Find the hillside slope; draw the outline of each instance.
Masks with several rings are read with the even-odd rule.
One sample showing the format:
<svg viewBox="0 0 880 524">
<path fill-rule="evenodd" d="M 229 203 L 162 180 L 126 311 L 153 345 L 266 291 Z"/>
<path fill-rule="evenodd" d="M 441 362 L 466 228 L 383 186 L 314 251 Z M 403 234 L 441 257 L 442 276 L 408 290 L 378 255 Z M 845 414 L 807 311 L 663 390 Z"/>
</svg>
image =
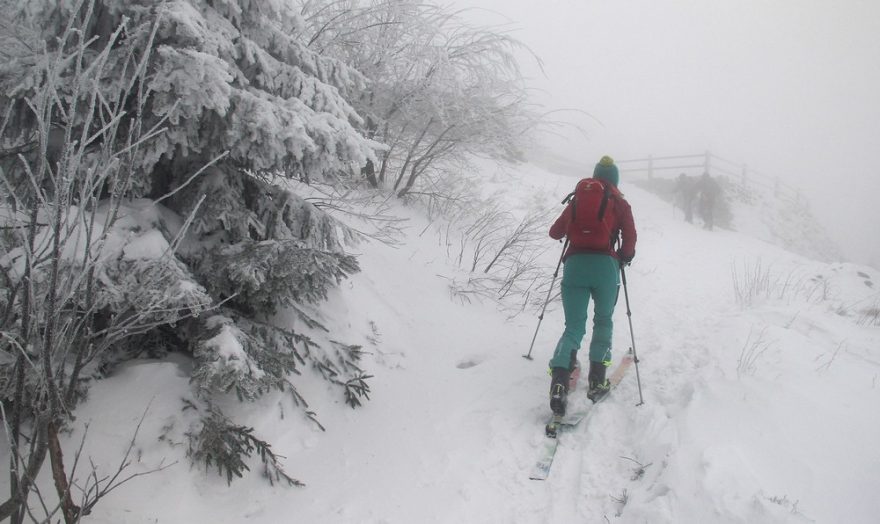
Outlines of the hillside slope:
<svg viewBox="0 0 880 524">
<path fill-rule="evenodd" d="M 870 268 L 814 262 L 738 232 L 701 230 L 671 216 L 667 203 L 622 181 L 622 188 L 633 207 L 639 233 L 636 261 L 626 273 L 645 404 L 638 407 L 635 373 L 579 427 L 563 436 L 550 478 L 542 483 L 528 479 L 548 412 L 546 363 L 563 326 L 560 308 L 552 304 L 537 335 L 533 362 L 523 358 L 538 322 L 532 313 L 510 318 L 489 301 L 464 303 L 450 295 L 449 282 L 462 273 L 449 261 L 440 235 L 413 209 L 397 210 L 411 219 L 405 242 L 397 248 L 366 242 L 358 247 L 363 271 L 333 293 L 323 321 L 347 341 L 365 345 L 368 372 L 373 373 L 371 400 L 358 411 L 326 400 L 312 405 L 327 432 L 307 423 L 285 396 L 269 395 L 258 403 L 232 409 L 283 455 L 289 473 L 306 483 L 305 488 L 271 487 L 257 473 L 228 484 L 213 472 L 188 468 L 183 441 L 187 414 L 180 414 L 180 399 L 190 396 L 182 357 L 166 362 L 138 361 L 97 383 L 76 418 L 90 427 L 83 452 L 105 473 L 116 466 L 145 407 L 150 408 L 137 436 L 132 473 L 178 462 L 167 469 L 131 480 L 101 502 L 88 522 L 122 523 L 258 522 L 263 523 L 556 522 L 746 523 L 763 522 L 875 522 L 880 509 L 874 490 L 880 483 L 880 420 L 876 416 L 880 367 L 880 276 Z M 575 180 L 526 165 L 508 169 L 503 198 L 514 208 L 541 198 L 554 210 Z M 615 314 L 614 344 L 618 355 L 631 345 L 623 297 Z M 543 261 L 552 273 L 560 247 L 548 238 Z M 72 457 L 84 433 L 81 425 L 69 435 L 67 457 Z M 300 391 L 310 399 L 308 388 L 327 387 L 316 379 Z"/>
</svg>

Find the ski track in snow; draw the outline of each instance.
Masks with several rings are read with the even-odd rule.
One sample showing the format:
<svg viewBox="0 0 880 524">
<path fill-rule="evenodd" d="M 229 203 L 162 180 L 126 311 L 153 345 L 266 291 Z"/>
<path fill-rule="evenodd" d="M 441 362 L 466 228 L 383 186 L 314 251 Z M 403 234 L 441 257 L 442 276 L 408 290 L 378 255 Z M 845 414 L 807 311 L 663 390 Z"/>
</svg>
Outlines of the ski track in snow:
<svg viewBox="0 0 880 524">
<path fill-rule="evenodd" d="M 90 400 L 77 411 L 79 421 L 93 421 L 86 453 L 104 464 L 115 461 L 133 411 L 142 410 L 147 397 L 155 398 L 142 431 L 136 468 L 177 460 L 177 466 L 131 481 L 96 507 L 90 523 L 215 522 L 382 524 L 412 523 L 735 523 L 876 522 L 880 504 L 873 492 L 880 483 L 880 422 L 875 414 L 880 385 L 879 328 L 858 325 L 858 305 L 879 279 L 874 269 L 809 261 L 743 234 L 725 230 L 705 231 L 674 216 L 666 203 L 622 182 L 622 187 L 633 206 L 639 238 L 635 263 L 626 270 L 644 402 L 640 407 L 634 366 L 617 389 L 578 426 L 563 433 L 550 476 L 545 482 L 528 480 L 548 415 L 546 363 L 562 329 L 561 305 L 552 304 L 543 320 L 530 361 L 523 358 L 538 320 L 527 312 L 511 319 L 489 302 L 463 303 L 450 295 L 450 279 L 463 275 L 447 259 L 440 239 L 413 210 L 401 208 L 412 220 L 408 242 L 396 248 L 367 243 L 358 248 L 363 271 L 334 291 L 321 318 L 341 340 L 364 344 L 373 392 L 363 408 L 351 410 L 339 399 L 321 393 L 329 388 L 320 380 L 303 377 L 297 386 L 328 431 L 323 433 L 305 420 L 284 395 L 270 395 L 253 405 L 228 407 L 240 423 L 253 426 L 284 457 L 289 474 L 306 482 L 306 488 L 268 487 L 253 462 L 254 473 L 231 484 L 210 472 L 186 466 L 182 421 L 174 422 L 180 398 L 187 396 L 186 373 L 167 363 L 132 363 L 115 376 L 95 384 Z M 760 298 L 750 309 L 737 306 L 731 273 L 760 259 L 776 274 L 804 275 L 794 290 L 810 297 Z M 514 204 L 541 196 L 552 209 L 577 180 L 548 174 L 527 165 L 512 169 L 503 197 Z M 614 347 L 617 358 L 632 345 L 622 289 L 615 315 Z M 764 344 L 749 370 L 738 369 L 751 340 Z M 549 241 L 543 262 L 552 270 L 558 259 L 558 246 Z M 571 402 L 585 404 L 585 372 Z M 82 434 L 77 429 L 66 445 L 70 456 Z M 840 296 L 817 299 L 823 290 Z M 816 292 L 811 286 L 832 282 Z"/>
</svg>

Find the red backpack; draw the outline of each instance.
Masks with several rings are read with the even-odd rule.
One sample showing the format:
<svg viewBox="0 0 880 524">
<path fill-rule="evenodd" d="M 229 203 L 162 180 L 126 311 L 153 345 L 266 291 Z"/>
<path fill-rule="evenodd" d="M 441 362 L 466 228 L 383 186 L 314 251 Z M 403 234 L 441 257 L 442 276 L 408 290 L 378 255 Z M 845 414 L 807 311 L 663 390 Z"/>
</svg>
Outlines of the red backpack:
<svg viewBox="0 0 880 524">
<path fill-rule="evenodd" d="M 610 184 L 600 179 L 590 178 L 585 178 L 578 183 L 575 190 L 571 195 L 572 219 L 567 232 L 567 236 L 572 246 L 589 250 L 604 251 L 612 249 L 616 238 L 615 207 L 618 191 Z"/>
</svg>

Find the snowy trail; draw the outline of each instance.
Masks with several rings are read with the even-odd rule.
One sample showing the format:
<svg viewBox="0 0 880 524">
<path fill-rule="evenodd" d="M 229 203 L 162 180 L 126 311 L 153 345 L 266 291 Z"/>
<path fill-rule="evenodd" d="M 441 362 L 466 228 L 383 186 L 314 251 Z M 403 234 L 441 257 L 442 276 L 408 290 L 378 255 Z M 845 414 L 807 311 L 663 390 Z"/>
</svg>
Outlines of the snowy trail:
<svg viewBox="0 0 880 524">
<path fill-rule="evenodd" d="M 629 268 L 627 275 L 636 347 L 639 352 L 641 376 L 644 388 L 645 404 L 637 407 L 638 397 L 635 369 L 631 369 L 622 385 L 606 402 L 598 406 L 592 417 L 576 431 L 574 482 L 568 473 L 552 480 L 575 487 L 564 496 L 570 501 L 576 501 L 578 511 L 558 513 L 559 522 L 582 520 L 592 522 L 623 513 L 627 499 L 638 485 L 630 480 L 641 463 L 637 453 L 639 446 L 631 437 L 643 431 L 640 425 L 646 412 L 655 423 L 654 431 L 670 433 L 662 423 L 676 412 L 686 409 L 692 400 L 694 381 L 710 363 L 707 353 L 712 346 L 713 320 L 717 312 L 700 304 L 711 300 L 724 290 L 705 286 L 694 290 L 693 272 L 686 264 L 688 260 L 701 259 L 688 249 L 695 250 L 689 241 L 679 245 L 664 244 L 660 253 L 672 255 L 669 260 L 660 262 L 673 270 L 658 272 L 653 266 L 643 270 L 638 264 Z M 652 223 L 641 233 L 640 258 L 653 262 L 653 238 L 669 240 L 666 229 L 679 230 L 676 238 L 690 238 L 694 231 L 680 231 L 691 226 L 676 223 Z M 615 345 L 618 355 L 632 344 L 627 319 L 623 314 L 626 306 L 622 291 L 615 326 Z M 688 289 L 694 301 L 683 303 L 675 299 L 683 294 L 677 289 Z M 668 445 L 676 448 L 680 443 L 673 439 Z M 650 217 L 651 209 L 643 212 Z"/>
</svg>

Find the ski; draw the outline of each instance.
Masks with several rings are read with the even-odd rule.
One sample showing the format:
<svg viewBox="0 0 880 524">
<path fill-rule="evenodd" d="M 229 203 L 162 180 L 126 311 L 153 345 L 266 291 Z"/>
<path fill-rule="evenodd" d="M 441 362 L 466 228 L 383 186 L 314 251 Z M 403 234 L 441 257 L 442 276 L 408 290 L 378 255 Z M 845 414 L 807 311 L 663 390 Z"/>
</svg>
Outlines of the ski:
<svg viewBox="0 0 880 524">
<path fill-rule="evenodd" d="M 537 460 L 529 477 L 533 480 L 546 480 L 549 475 L 559 442 L 559 433 L 577 425 L 591 413 L 591 403 L 582 409 L 565 415 L 561 417 L 554 415 L 548 423 L 545 429 L 545 437 L 542 442 Z M 608 379 L 612 390 L 622 381 L 623 377 L 635 360 L 630 350 L 622 359 Z M 595 402 L 601 402 L 610 395 L 610 392 Z"/>
</svg>

